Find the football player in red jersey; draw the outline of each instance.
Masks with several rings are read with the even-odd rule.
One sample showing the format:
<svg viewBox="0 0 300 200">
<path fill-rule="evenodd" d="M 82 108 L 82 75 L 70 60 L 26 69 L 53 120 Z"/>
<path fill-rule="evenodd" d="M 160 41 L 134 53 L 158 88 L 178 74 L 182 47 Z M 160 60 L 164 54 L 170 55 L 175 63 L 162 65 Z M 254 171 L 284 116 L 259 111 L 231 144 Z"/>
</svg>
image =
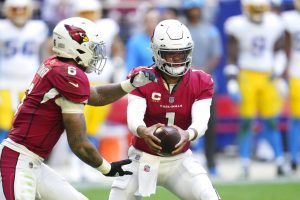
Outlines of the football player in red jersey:
<svg viewBox="0 0 300 200">
<path fill-rule="evenodd" d="M 113 84 L 91 88 L 85 73 L 96 72 L 100 73 L 105 64 L 105 59 L 104 45 L 95 24 L 87 19 L 75 17 L 60 21 L 53 31 L 53 50 L 55 55 L 45 60 L 37 72 L 22 102 L 18 107 L 9 136 L 0 144 L 0 171 L 1 179 L 0 200 L 15 200 L 23 199 L 30 200 L 38 199 L 59 200 L 86 200 L 87 198 L 76 190 L 43 162 L 49 155 L 62 133 L 66 130 L 69 145 L 72 151 L 84 162 L 95 168 L 107 176 L 120 176 L 133 174 L 132 172 L 123 170 L 121 166 L 131 163 L 130 159 L 109 163 L 103 158 L 85 136 L 86 130 L 83 110 L 85 104 L 96 106 L 106 105 L 129 93 L 137 87 L 142 86 L 155 80 L 155 76 L 149 72 L 142 71 L 137 73 L 131 78 L 118 84 Z"/>
<path fill-rule="evenodd" d="M 155 62 L 155 66 L 134 68 L 132 74 L 145 69 L 155 74 L 158 82 L 149 84 L 138 88 L 129 95 L 128 110 L 127 109 L 128 125 L 134 136 L 132 145 L 129 150 L 129 157 L 133 160 L 131 164 L 125 166 L 124 168 L 133 172 L 133 176 L 117 177 L 113 183 L 111 192 L 109 198 L 111 200 L 122 200 L 137 199 L 154 194 L 157 185 L 163 186 L 181 199 L 192 200 L 216 200 L 220 199 L 217 193 L 214 189 L 205 170 L 201 165 L 198 160 L 192 157 L 192 153 L 190 149 L 190 142 L 200 137 L 205 133 L 210 115 L 210 107 L 213 95 L 213 81 L 210 75 L 200 70 L 195 70 L 191 68 L 191 58 L 193 47 L 193 41 L 189 32 L 185 25 L 176 20 L 164 20 L 157 25 L 154 31 L 152 38 L 151 45 Z M 180 142 L 176 145 L 176 149 L 172 152 L 173 156 L 165 157 L 161 156 L 160 152 L 161 148 L 159 139 L 152 134 L 159 126 L 172 125 L 177 128 L 181 136 Z"/>
</svg>

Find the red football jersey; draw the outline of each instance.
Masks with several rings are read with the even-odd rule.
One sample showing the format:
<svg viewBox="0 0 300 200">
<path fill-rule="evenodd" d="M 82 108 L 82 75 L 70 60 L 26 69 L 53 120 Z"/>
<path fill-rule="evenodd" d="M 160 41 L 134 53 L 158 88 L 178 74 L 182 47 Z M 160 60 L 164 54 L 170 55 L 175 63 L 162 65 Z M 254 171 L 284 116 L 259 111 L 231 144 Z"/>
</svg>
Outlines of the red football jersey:
<svg viewBox="0 0 300 200">
<path fill-rule="evenodd" d="M 130 93 L 146 99 L 147 106 L 144 118 L 147 127 L 151 126 L 157 123 L 162 123 L 166 125 L 176 125 L 184 130 L 186 130 L 191 124 L 192 120 L 191 111 L 193 103 L 196 101 L 213 97 L 213 81 L 210 75 L 200 70 L 190 69 L 173 89 L 171 93 L 165 88 L 162 77 L 156 67 L 151 67 L 147 68 L 143 67 L 139 67 L 134 69 L 131 74 L 133 74 L 142 69 L 147 69 L 154 72 L 157 78 L 158 82 L 154 82 L 138 88 Z M 133 139 L 133 146 L 143 151 L 152 154 L 156 154 L 150 150 L 144 140 L 135 136 Z M 182 151 L 185 152 L 190 146 L 189 142 Z"/>
<path fill-rule="evenodd" d="M 48 157 L 53 147 L 57 142 L 64 130 L 64 127 L 61 108 L 55 103 L 56 99 L 63 96 L 70 101 L 78 103 L 86 103 L 90 95 L 90 88 L 88 79 L 84 71 L 77 66 L 67 62 L 63 62 L 55 57 L 51 57 L 44 62 L 37 72 L 31 84 L 30 88 L 26 91 L 26 95 L 22 103 L 20 104 L 15 116 L 9 138 L 19 144 L 23 145 L 33 152 L 44 158 Z"/>
</svg>

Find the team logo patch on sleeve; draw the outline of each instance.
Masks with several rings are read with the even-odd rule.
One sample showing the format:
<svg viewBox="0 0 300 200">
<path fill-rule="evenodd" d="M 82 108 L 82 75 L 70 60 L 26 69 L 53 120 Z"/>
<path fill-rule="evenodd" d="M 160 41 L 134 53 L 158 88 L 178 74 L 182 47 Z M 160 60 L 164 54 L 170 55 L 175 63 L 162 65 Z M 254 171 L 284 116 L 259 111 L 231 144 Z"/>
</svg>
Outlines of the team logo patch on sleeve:
<svg viewBox="0 0 300 200">
<path fill-rule="evenodd" d="M 146 172 L 150 172 L 150 166 L 149 165 L 145 165 L 144 168 L 145 173 Z"/>
<path fill-rule="evenodd" d="M 65 27 L 69 33 L 70 37 L 74 40 L 80 44 L 82 44 L 84 42 L 88 42 L 89 40 L 88 36 L 87 38 L 86 32 L 82 29 L 78 27 L 67 25 L 65 25 Z"/>
</svg>

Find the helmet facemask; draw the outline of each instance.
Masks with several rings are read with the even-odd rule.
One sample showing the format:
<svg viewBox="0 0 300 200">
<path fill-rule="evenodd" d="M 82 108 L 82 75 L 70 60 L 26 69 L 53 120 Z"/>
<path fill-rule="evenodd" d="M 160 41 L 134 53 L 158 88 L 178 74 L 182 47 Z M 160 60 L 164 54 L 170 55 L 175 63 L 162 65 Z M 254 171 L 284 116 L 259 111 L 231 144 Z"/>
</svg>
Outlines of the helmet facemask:
<svg viewBox="0 0 300 200">
<path fill-rule="evenodd" d="M 100 75 L 106 63 L 107 58 L 106 55 L 105 46 L 103 42 L 98 43 L 92 42 L 87 42 L 87 44 L 86 44 L 91 52 L 92 57 L 90 59 L 87 66 L 85 66 L 86 68 L 85 72 L 88 73 L 95 72 Z"/>
<path fill-rule="evenodd" d="M 262 23 L 264 13 L 270 10 L 270 5 L 268 1 L 269 0 L 244 0 L 243 3 L 243 10 L 248 18 L 249 18 L 249 20 L 257 24 Z"/>
<path fill-rule="evenodd" d="M 256 23 L 261 23 L 263 20 L 263 15 L 268 9 L 269 8 L 265 5 L 258 6 L 250 5 L 247 8 L 247 14 L 251 21 L 255 22 Z"/>
<path fill-rule="evenodd" d="M 171 76 L 176 77 L 183 76 L 188 70 L 191 66 L 192 54 L 192 47 L 189 47 L 185 49 L 174 49 L 176 50 L 170 49 L 161 49 L 158 51 L 157 58 L 159 65 L 159 69 Z"/>
</svg>

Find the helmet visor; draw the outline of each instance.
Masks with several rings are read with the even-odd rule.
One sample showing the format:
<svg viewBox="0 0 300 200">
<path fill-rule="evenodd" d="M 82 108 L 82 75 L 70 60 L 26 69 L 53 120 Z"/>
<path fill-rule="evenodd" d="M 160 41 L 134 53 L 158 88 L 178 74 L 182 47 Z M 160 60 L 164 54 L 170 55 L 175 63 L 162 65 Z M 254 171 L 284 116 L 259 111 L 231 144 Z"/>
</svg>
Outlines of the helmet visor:
<svg viewBox="0 0 300 200">
<path fill-rule="evenodd" d="M 173 50 L 167 49 L 169 50 L 164 49 L 161 49 L 159 52 L 160 57 L 166 61 L 164 62 L 168 64 L 168 65 L 176 67 L 177 66 L 181 66 L 190 60 L 189 59 L 189 58 L 191 54 L 191 48 L 187 49 Z"/>
</svg>

